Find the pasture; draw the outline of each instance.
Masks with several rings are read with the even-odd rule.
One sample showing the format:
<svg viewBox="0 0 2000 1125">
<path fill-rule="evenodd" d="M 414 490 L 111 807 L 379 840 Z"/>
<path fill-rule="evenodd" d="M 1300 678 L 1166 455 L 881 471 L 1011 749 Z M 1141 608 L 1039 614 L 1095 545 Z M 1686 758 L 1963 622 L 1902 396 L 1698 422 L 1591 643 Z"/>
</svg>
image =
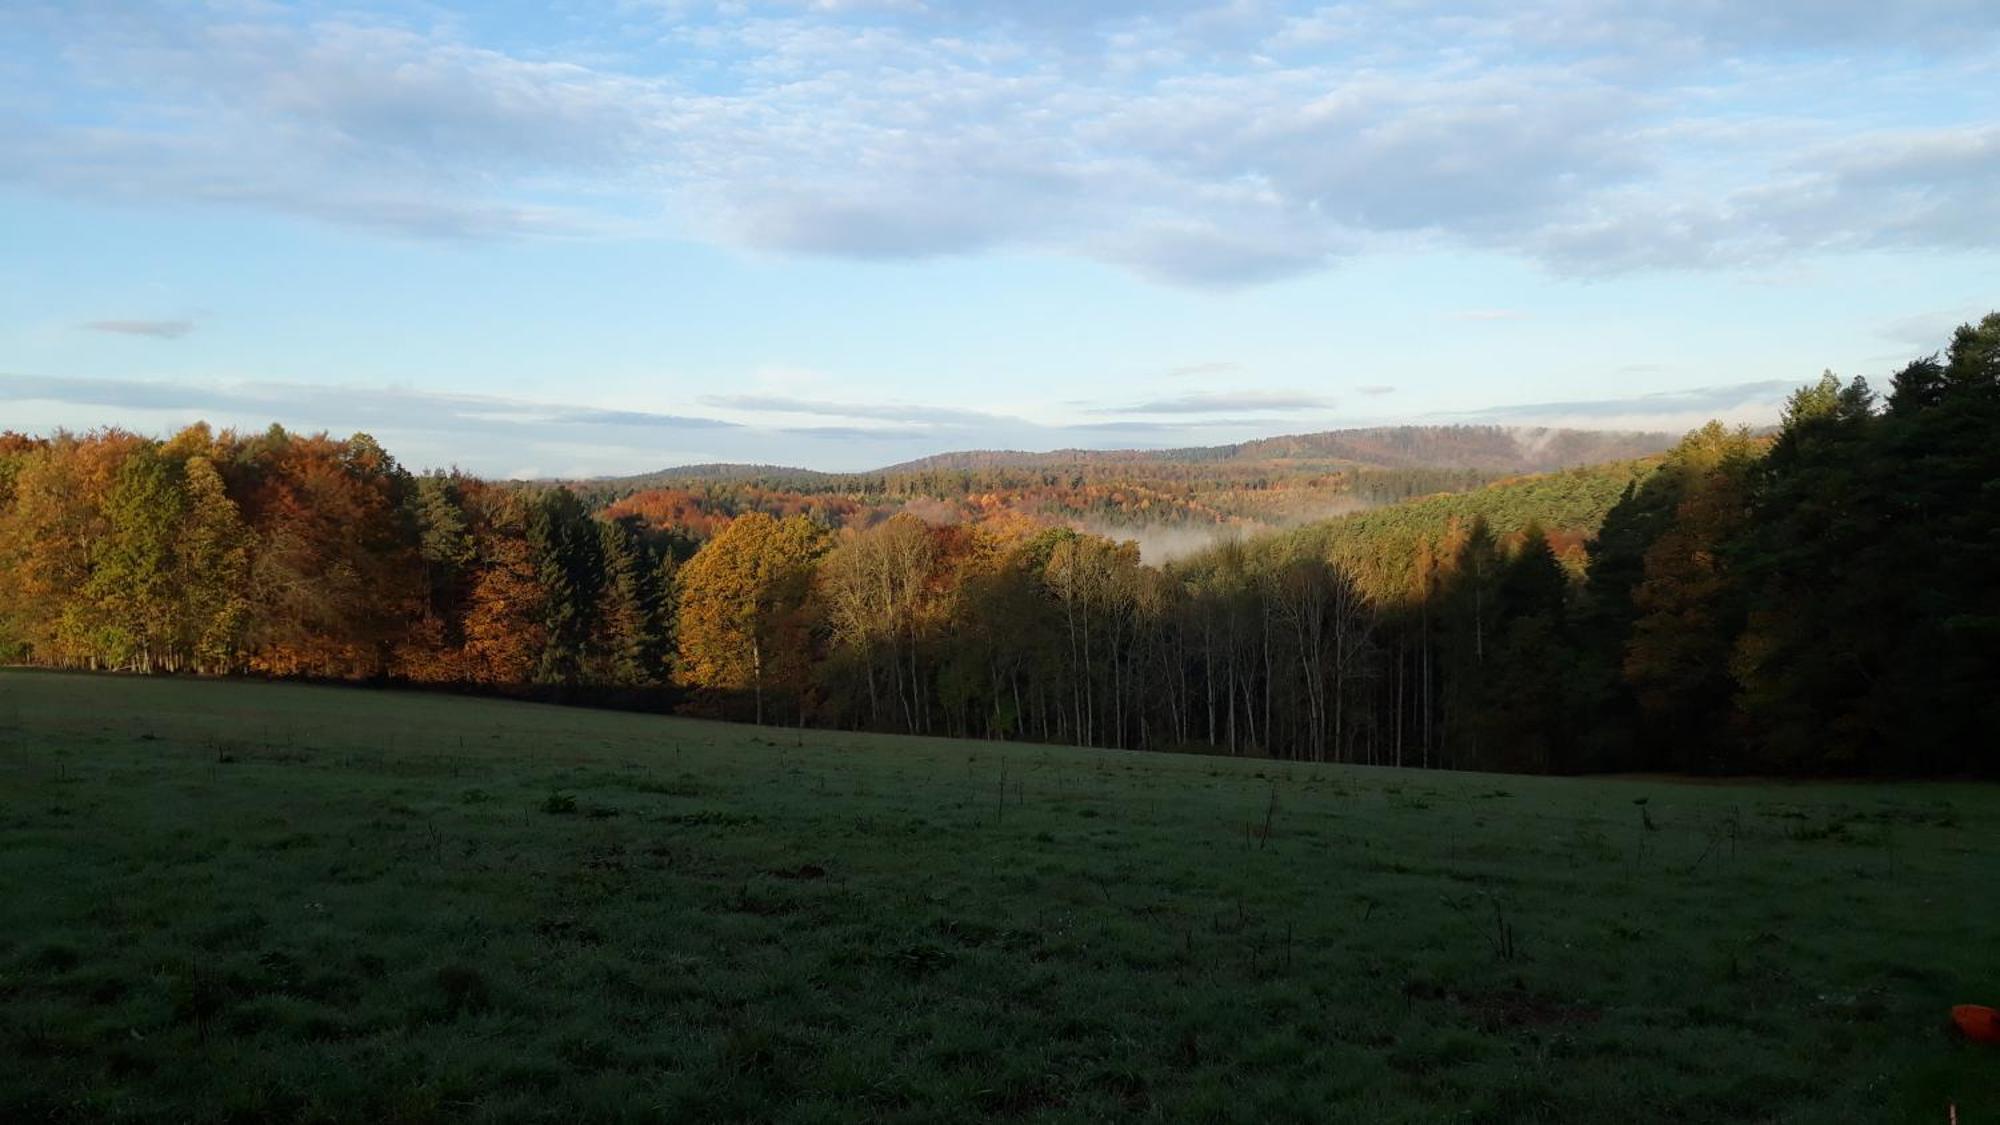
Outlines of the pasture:
<svg viewBox="0 0 2000 1125">
<path fill-rule="evenodd" d="M 0 672 L 0 1120 L 352 1120 L 1686 1122 L 1927 1122 L 2000 1120 L 2000 1050 L 1963 1043 L 1945 1028 L 1951 1003 L 2000 1001 L 2000 790 L 1952 784 L 1697 784 L 1664 779 L 1571 780 L 1382 770 L 774 729 L 419 694 L 264 684 Z"/>
</svg>

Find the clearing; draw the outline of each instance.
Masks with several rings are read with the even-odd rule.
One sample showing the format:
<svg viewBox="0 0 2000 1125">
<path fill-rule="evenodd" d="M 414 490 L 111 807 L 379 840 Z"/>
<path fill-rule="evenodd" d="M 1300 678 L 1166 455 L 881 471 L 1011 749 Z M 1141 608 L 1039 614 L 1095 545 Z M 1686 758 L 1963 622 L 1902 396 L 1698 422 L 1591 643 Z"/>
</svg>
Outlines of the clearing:
<svg viewBox="0 0 2000 1125">
<path fill-rule="evenodd" d="M 990 1120 L 1931 1122 L 2000 1120 L 2000 1050 L 1963 1043 L 1945 1029 L 1951 1003 L 2000 1003 L 2000 789 L 1952 784 L 1690 785 L 1663 779 L 1572 780 L 1381 770 L 760 728 L 422 694 L 264 684 L 0 672 L 0 1120 Z"/>
</svg>

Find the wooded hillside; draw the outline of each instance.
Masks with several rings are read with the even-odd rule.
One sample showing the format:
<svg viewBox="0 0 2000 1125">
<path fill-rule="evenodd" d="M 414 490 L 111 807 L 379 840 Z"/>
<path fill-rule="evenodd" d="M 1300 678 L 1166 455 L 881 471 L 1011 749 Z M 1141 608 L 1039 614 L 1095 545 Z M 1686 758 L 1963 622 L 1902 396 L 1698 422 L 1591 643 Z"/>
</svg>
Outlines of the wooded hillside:
<svg viewBox="0 0 2000 1125">
<path fill-rule="evenodd" d="M 589 488 L 500 486 L 455 474 L 410 474 L 368 436 L 214 433 L 198 425 L 161 442 L 118 431 L 0 438 L 0 658 L 61 667 L 393 680 L 599 699 L 788 723 L 1376 763 L 1536 771 L 1630 769 L 1933 773 L 1995 770 L 1984 736 L 2000 719 L 2000 445 L 2000 314 L 1959 330 L 1945 355 L 1911 362 L 1881 400 L 1864 381 L 1827 378 L 1796 393 L 1775 438 L 1708 425 L 1656 458 L 1514 479 L 1210 548 L 1166 565 L 1146 565 L 1133 542 L 1082 532 L 923 474 L 885 478 L 875 500 L 741 483 L 604 496 Z M 1152 511 L 1154 498 L 1134 484 L 996 468 L 983 481 L 1040 480 L 1047 512 Z M 1352 471 L 1343 488 L 1390 480 L 1436 483 L 1431 470 Z"/>
</svg>

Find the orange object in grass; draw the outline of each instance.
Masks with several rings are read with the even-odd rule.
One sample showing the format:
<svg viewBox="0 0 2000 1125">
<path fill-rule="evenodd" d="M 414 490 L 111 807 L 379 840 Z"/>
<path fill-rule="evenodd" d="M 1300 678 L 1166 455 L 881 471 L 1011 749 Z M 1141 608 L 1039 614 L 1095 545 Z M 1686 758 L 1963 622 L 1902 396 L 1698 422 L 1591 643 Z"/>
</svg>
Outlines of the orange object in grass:
<svg viewBox="0 0 2000 1125">
<path fill-rule="evenodd" d="M 1969 1004 L 1956 1006 L 1952 1010 L 1953 1021 L 1966 1036 L 1975 1041 L 1989 1043 L 2000 1043 L 2000 1012 L 1990 1007 Z"/>
</svg>

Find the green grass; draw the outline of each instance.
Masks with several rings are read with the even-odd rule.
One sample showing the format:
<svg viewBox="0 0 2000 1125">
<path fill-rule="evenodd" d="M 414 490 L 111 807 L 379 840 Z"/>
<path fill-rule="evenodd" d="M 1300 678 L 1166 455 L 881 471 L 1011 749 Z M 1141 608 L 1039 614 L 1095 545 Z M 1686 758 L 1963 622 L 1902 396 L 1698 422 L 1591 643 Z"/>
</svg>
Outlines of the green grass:
<svg viewBox="0 0 2000 1125">
<path fill-rule="evenodd" d="M 1944 1025 L 1950 1003 L 2000 1000 L 2000 790 L 1958 785 L 1711 785 L 1434 774 L 763 729 L 455 698 L 288 686 L 0 673 L 0 1119 L 919 1121 L 993 1120 L 1923 1122 L 2000 1120 L 2000 1051 L 1959 1042 Z"/>
</svg>

